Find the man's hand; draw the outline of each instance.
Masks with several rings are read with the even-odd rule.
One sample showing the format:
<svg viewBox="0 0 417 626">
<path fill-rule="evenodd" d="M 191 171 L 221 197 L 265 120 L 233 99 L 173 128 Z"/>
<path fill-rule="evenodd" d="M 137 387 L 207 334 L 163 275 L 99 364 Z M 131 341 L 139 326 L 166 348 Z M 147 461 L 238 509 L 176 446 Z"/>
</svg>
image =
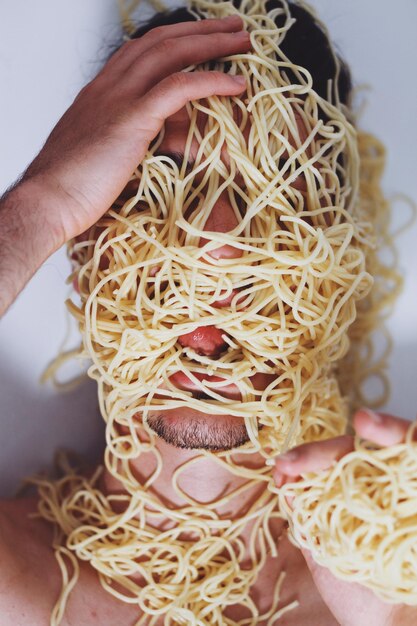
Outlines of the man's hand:
<svg viewBox="0 0 417 626">
<path fill-rule="evenodd" d="M 69 239 L 81 233 L 99 219 L 121 192 L 167 118 L 179 110 L 189 101 L 216 95 L 237 95 L 245 89 L 245 80 L 238 82 L 230 75 L 220 72 L 182 72 L 186 67 L 220 57 L 247 51 L 250 47 L 249 34 L 242 30 L 242 20 L 237 16 L 225 19 L 215 19 L 175 24 L 154 29 L 139 39 L 127 42 L 116 52 L 95 79 L 83 89 L 53 130 L 41 151 L 26 171 L 21 182 L 0 204 L 0 282 L 8 288 L 3 292 L 0 312 L 5 309 L 35 270 L 49 255 Z"/>
<path fill-rule="evenodd" d="M 389 604 L 382 601 L 369 589 L 357 583 L 349 583 L 335 577 L 329 570 L 315 562 L 308 550 L 303 549 L 302 551 L 317 588 L 323 599 L 341 626 L 361 626 L 365 624 L 383 626 L 410 626 L 417 623 L 417 607 Z M 341 458 L 353 449 L 353 438 L 347 435 L 324 441 L 301 445 L 278 457 L 274 473 L 274 477 L 278 487 L 288 482 L 293 482 L 303 473 L 320 471 L 329 468 L 334 461 Z M 403 442 L 410 422 L 387 414 L 376 414 L 371 411 L 361 410 L 356 413 L 353 424 L 356 434 L 363 438 L 384 446 L 390 446 Z"/>
<path fill-rule="evenodd" d="M 233 80 L 232 76 L 221 72 L 182 72 L 188 65 L 201 63 L 217 57 L 229 55 L 247 50 L 250 45 L 248 33 L 241 30 L 242 22 L 239 16 L 230 20 L 206 20 L 176 24 L 153 29 L 142 37 L 125 43 L 113 56 L 94 80 L 83 89 L 53 130 L 43 149 L 28 169 L 24 177 L 37 181 L 52 193 L 57 201 L 53 212 L 63 231 L 63 241 L 76 236 L 96 222 L 122 191 L 134 170 L 143 158 L 150 143 L 161 129 L 166 118 L 178 111 L 189 101 L 215 95 L 236 95 L 244 90 L 244 85 Z"/>
</svg>

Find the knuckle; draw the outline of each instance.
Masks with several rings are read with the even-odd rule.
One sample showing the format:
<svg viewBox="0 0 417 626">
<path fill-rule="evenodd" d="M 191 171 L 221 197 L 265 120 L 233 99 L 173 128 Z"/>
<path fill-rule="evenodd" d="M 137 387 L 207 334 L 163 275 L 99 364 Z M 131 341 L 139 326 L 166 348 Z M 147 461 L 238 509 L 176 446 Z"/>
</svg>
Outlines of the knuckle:
<svg viewBox="0 0 417 626">
<path fill-rule="evenodd" d="M 178 42 L 175 38 L 169 37 L 171 38 L 166 38 L 161 40 L 156 43 L 156 47 L 159 53 L 163 56 L 172 56 L 176 51 Z"/>
<path fill-rule="evenodd" d="M 187 73 L 181 72 L 177 72 L 170 75 L 167 79 L 169 87 L 181 90 L 185 90 L 189 84 L 189 77 Z"/>
<path fill-rule="evenodd" d="M 169 31 L 169 26 L 154 26 L 156 27 L 144 34 L 140 39 L 146 43 L 146 45 L 153 47 L 154 46 L 158 46 L 168 40 L 172 41 L 172 38 L 168 37 Z"/>
<path fill-rule="evenodd" d="M 112 53 L 105 66 L 105 68 L 111 63 L 115 64 L 119 59 L 123 59 L 128 54 L 130 50 L 138 45 L 138 39 L 131 39 L 126 41 L 117 49 Z"/>
<path fill-rule="evenodd" d="M 96 95 L 100 88 L 100 80 L 99 75 L 86 84 L 78 93 L 74 101 L 79 101 L 80 99 L 85 100 L 86 98 L 93 97 Z"/>
<path fill-rule="evenodd" d="M 140 43 L 140 39 L 136 38 L 134 39 L 130 39 L 124 42 L 117 52 L 116 53 L 124 54 L 133 48 L 138 47 Z"/>
<path fill-rule="evenodd" d="M 164 38 L 165 34 L 167 31 L 167 27 L 165 26 L 155 26 L 155 28 L 153 28 L 143 35 L 143 39 L 147 39 L 145 40 L 148 41 L 152 42 L 153 40 L 158 41 Z"/>
</svg>

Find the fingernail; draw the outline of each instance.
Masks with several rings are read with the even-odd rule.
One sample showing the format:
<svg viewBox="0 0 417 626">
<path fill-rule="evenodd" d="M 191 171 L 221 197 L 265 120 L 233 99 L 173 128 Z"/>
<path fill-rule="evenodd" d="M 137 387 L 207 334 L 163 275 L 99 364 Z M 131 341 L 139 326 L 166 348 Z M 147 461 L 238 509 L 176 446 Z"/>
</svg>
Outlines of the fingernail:
<svg viewBox="0 0 417 626">
<path fill-rule="evenodd" d="M 246 79 L 245 77 L 241 75 L 236 75 L 238 76 L 231 76 L 231 77 L 235 82 L 241 86 L 247 85 L 246 84 Z"/>
<path fill-rule="evenodd" d="M 230 15 L 224 18 L 223 19 L 224 22 L 231 22 L 229 23 L 236 22 L 240 22 L 242 21 L 239 15 L 235 14 L 234 15 Z"/>
<path fill-rule="evenodd" d="M 250 33 L 245 30 L 239 30 L 239 31 L 232 33 L 233 37 L 244 40 L 250 40 Z"/>
<path fill-rule="evenodd" d="M 380 424 L 384 421 L 383 420 L 382 416 L 370 409 L 366 408 L 362 408 L 361 411 L 362 412 L 366 413 L 375 424 Z"/>
<path fill-rule="evenodd" d="M 291 463 L 295 461 L 299 456 L 299 452 L 296 450 L 290 450 L 282 454 L 277 457 L 277 461 L 281 461 L 287 463 Z"/>
</svg>

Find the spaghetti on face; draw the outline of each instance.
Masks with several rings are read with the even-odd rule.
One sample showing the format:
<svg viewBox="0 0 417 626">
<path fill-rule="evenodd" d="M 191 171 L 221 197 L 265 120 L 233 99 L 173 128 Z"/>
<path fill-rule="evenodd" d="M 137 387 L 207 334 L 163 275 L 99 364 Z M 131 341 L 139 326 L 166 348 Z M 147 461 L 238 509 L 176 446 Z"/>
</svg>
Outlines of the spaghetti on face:
<svg viewBox="0 0 417 626">
<path fill-rule="evenodd" d="M 235 448 L 249 440 L 253 448 L 270 455 L 295 442 L 339 434 L 344 428 L 345 411 L 331 369 L 348 349 L 347 330 L 356 317 L 356 302 L 366 294 L 371 285 L 362 248 L 365 238 L 357 221 L 358 157 L 356 134 L 339 103 L 335 85 L 328 85 L 333 102 L 319 97 L 312 87 L 312 79 L 306 70 L 293 64 L 279 48 L 293 22 L 285 2 L 268 13 L 261 12 L 266 3 L 253 3 L 244 16 L 252 36 L 253 52 L 225 59 L 232 73 L 241 72 L 249 81 L 245 98 L 211 98 L 209 102 L 195 102 L 169 121 L 131 181 L 132 196 L 120 207 L 111 209 L 88 233 L 88 239 L 74 243 L 70 253 L 75 261 L 82 306 L 70 308 L 79 321 L 87 354 L 94 362 L 89 374 L 98 380 L 102 411 L 108 425 L 108 441 L 116 453 L 120 425 L 133 434 L 139 419 L 175 445 L 218 450 Z M 197 5 L 210 16 L 222 16 L 234 8 L 214 3 Z M 210 415 L 215 415 L 211 437 L 200 423 Z M 178 140 L 171 127 L 188 125 L 188 135 Z M 181 151 L 180 164 L 171 155 Z M 279 15 L 283 26 L 274 25 Z"/>
<path fill-rule="evenodd" d="M 335 80 L 328 83 L 327 98 L 316 93 L 310 73 L 287 57 L 282 48 L 295 23 L 286 0 L 272 4 L 261 0 L 241 3 L 240 13 L 251 36 L 253 51 L 219 60 L 215 66 L 247 77 L 247 93 L 241 98 L 214 97 L 191 104 L 168 122 L 133 175 L 124 195 L 91 230 L 70 245 L 82 305 L 68 304 L 81 327 L 85 354 L 93 361 L 88 374 L 98 382 L 100 408 L 106 423 L 105 470 L 123 486 L 123 493 L 105 494 L 100 487 L 103 466 L 88 478 L 67 466 L 66 476 L 55 482 L 38 479 L 41 515 L 56 525 L 55 548 L 65 582 L 50 623 L 60 624 L 66 599 L 77 577 L 78 559 L 88 561 L 98 571 L 102 585 L 117 598 L 138 606 L 138 624 L 157 624 L 162 615 L 166 624 L 238 624 L 227 614 L 230 607 L 240 605 L 247 614 L 245 624 L 274 623 L 286 608 L 277 609 L 283 577 L 278 578 L 270 609 L 261 616 L 249 592 L 268 556 L 278 554 L 270 527 L 280 515 L 275 495 L 265 488 L 271 480 L 270 467 L 245 465 L 240 457 L 256 455 L 267 460 L 294 444 L 337 436 L 346 430 L 347 408 L 337 381 L 336 365 L 349 349 L 348 331 L 357 314 L 357 304 L 370 290 L 372 280 L 365 267 L 366 252 L 373 246 L 372 229 L 359 202 L 359 157 L 356 133 L 339 98 L 337 79 L 340 65 L 334 52 Z M 209 458 L 245 481 L 241 487 L 214 502 L 201 503 L 180 488 L 180 475 L 203 458 Z M 157 437 L 174 446 L 201 450 L 173 476 L 173 489 L 187 504 L 179 508 L 169 507 L 151 488 L 163 468 Z M 261 487 L 258 499 L 241 517 L 231 519 L 218 508 L 255 486 Z M 200 17 L 222 17 L 237 11 L 232 3 L 194 0 L 189 7 Z M 155 471 L 143 481 L 132 471 L 131 462 L 146 453 L 155 455 Z M 185 121 L 187 130 L 180 140 L 171 130 Z M 245 549 L 250 556 L 251 568 L 243 567 Z M 187 71 L 205 71 L 206 64 Z"/>
</svg>

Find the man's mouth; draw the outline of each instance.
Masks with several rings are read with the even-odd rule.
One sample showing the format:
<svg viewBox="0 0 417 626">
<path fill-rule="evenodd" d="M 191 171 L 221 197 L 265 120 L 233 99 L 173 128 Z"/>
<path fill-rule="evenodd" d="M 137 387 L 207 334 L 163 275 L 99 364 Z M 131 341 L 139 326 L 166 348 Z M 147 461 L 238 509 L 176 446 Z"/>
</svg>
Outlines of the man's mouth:
<svg viewBox="0 0 417 626">
<path fill-rule="evenodd" d="M 178 448 L 201 449 L 216 451 L 238 448 L 248 442 L 250 438 L 246 427 L 244 418 L 235 407 L 231 414 L 226 413 L 227 405 L 222 407 L 221 414 L 218 410 L 222 398 L 240 403 L 242 399 L 242 394 L 237 384 L 230 379 L 192 370 L 187 373 L 180 371 L 174 372 L 169 378 L 170 385 L 181 391 L 191 393 L 192 397 L 201 400 L 209 400 L 198 409 L 186 402 L 181 406 L 159 410 L 150 411 L 147 417 L 149 427 L 165 442 Z M 258 397 L 276 378 L 276 374 L 257 373 L 245 379 L 258 393 Z M 260 423 L 259 430 L 263 427 Z"/>
<path fill-rule="evenodd" d="M 198 372 L 191 372 L 192 378 L 181 371 L 173 373 L 169 378 L 170 382 L 178 389 L 191 392 L 193 397 L 199 399 L 209 399 L 213 400 L 213 397 L 207 393 L 207 390 L 211 390 L 215 393 L 225 398 L 238 401 L 242 400 L 242 396 L 238 386 L 234 383 L 229 381 L 225 378 Z M 272 374 L 258 373 L 248 378 L 254 389 L 258 391 L 264 391 L 266 388 L 276 377 Z"/>
<path fill-rule="evenodd" d="M 171 375 L 169 379 L 172 384 L 177 388 L 183 391 L 190 391 L 195 398 L 204 399 L 214 399 L 203 388 L 210 389 L 217 394 L 229 399 L 236 400 L 241 400 L 241 394 L 236 384 L 228 382 L 227 379 L 220 377 L 197 372 L 192 372 L 192 378 L 188 376 L 183 371 L 179 371 Z"/>
</svg>

